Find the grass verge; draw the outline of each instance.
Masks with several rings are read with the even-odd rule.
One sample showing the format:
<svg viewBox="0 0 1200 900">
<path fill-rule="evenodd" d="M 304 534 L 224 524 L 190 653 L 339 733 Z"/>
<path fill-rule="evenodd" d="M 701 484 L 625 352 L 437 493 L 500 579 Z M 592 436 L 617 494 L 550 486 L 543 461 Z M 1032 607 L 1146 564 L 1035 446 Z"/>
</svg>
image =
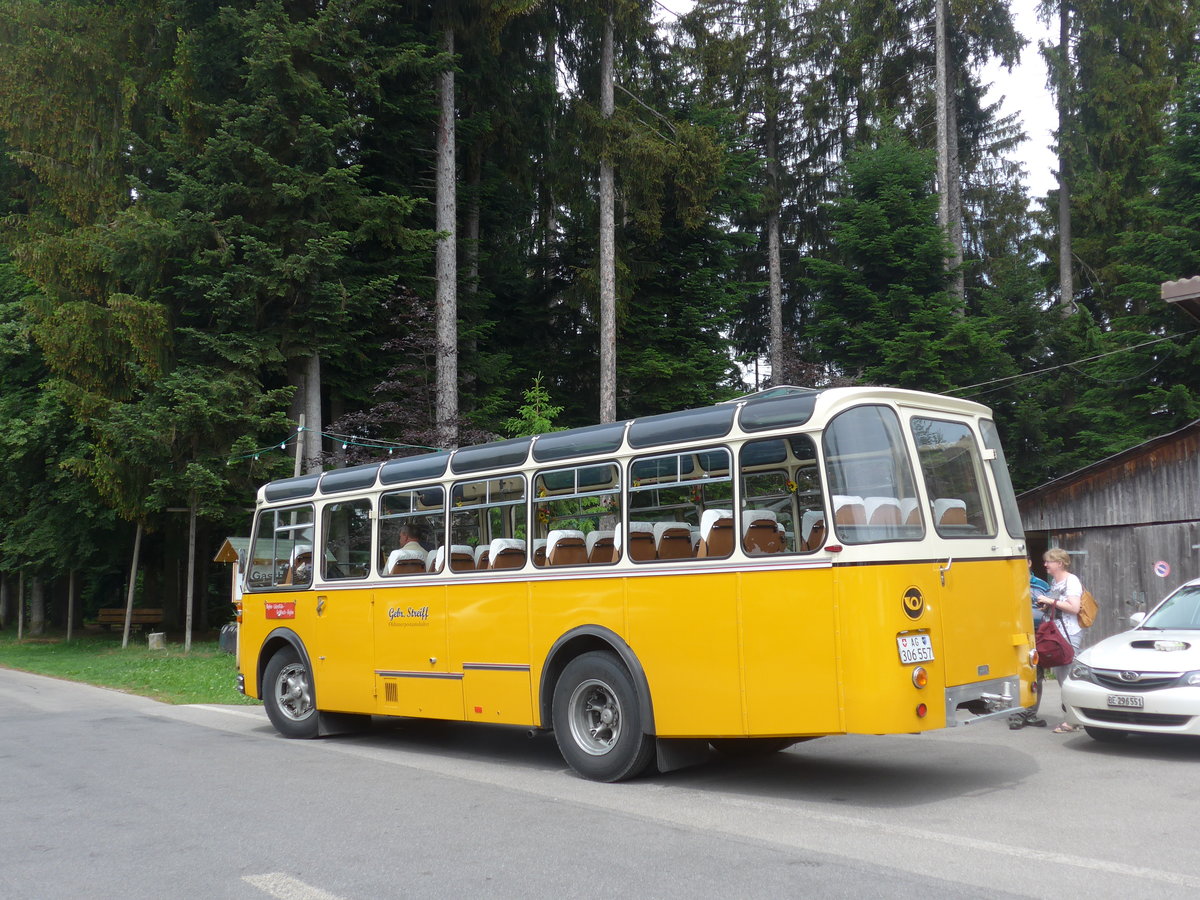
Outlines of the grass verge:
<svg viewBox="0 0 1200 900">
<path fill-rule="evenodd" d="M 84 633 L 68 642 L 61 635 L 18 640 L 12 632 L 0 634 L 0 666 L 28 672 L 117 689 L 174 704 L 206 703 L 251 705 L 259 702 L 242 696 L 235 688 L 236 667 L 233 655 L 219 651 L 216 641 L 193 642 L 190 652 L 185 653 L 182 644 L 167 643 L 167 650 L 147 650 L 145 634 L 131 637 L 130 645 L 122 650 L 120 637 Z"/>
</svg>

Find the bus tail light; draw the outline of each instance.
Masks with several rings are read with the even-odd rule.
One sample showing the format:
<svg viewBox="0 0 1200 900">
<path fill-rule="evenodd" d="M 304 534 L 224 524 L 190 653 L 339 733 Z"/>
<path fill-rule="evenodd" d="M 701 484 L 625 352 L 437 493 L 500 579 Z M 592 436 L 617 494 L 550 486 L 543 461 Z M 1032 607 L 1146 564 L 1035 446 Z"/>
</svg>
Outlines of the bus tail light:
<svg viewBox="0 0 1200 900">
<path fill-rule="evenodd" d="M 919 703 L 916 708 L 916 715 L 920 718 L 924 718 L 927 714 L 927 705 L 924 703 Z"/>
<path fill-rule="evenodd" d="M 928 683 L 928 671 L 922 666 L 918 666 L 912 670 L 912 679 L 913 683 L 917 688 L 922 689 L 926 687 Z"/>
<path fill-rule="evenodd" d="M 235 623 L 241 624 L 242 620 L 242 616 L 243 608 L 242 602 L 239 600 L 234 603 L 235 607 Z"/>
<path fill-rule="evenodd" d="M 1039 659 L 1038 653 L 1036 647 L 1029 649 L 1029 657 L 1030 665 L 1035 667 L 1038 665 Z"/>
</svg>

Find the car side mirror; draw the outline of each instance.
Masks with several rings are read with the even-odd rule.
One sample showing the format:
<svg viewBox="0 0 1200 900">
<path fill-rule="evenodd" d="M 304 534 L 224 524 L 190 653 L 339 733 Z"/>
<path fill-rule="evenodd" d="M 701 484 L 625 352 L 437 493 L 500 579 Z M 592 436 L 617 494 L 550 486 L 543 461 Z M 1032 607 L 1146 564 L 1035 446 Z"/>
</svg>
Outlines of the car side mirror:
<svg viewBox="0 0 1200 900">
<path fill-rule="evenodd" d="M 1128 619 L 1133 627 L 1139 627 L 1146 617 L 1146 613 L 1140 611 L 1132 614 Z"/>
</svg>

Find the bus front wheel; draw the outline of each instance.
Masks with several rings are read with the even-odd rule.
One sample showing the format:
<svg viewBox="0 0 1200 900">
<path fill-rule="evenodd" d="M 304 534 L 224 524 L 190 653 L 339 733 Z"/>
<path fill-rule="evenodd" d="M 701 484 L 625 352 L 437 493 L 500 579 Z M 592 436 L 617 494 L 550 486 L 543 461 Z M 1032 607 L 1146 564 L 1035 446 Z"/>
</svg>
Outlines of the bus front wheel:
<svg viewBox="0 0 1200 900">
<path fill-rule="evenodd" d="M 643 733 L 637 693 L 629 673 L 614 655 L 603 652 L 588 652 L 567 664 L 556 684 L 552 702 L 552 722 L 557 743 L 564 760 L 581 776 L 596 781 L 613 782 L 635 777 L 643 772 L 652 760 L 655 746 L 652 736 Z"/>
<path fill-rule="evenodd" d="M 276 652 L 266 666 L 263 681 L 263 701 L 269 719 L 278 732 L 288 738 L 306 739 L 316 737 L 319 731 L 311 671 L 294 648 L 287 647 Z"/>
</svg>

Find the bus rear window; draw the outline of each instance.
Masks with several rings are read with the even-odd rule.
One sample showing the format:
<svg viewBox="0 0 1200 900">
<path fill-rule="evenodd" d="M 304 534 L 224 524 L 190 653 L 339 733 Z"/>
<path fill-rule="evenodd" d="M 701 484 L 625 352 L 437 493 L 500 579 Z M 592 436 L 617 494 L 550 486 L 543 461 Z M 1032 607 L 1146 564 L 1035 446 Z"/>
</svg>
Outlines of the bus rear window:
<svg viewBox="0 0 1200 900">
<path fill-rule="evenodd" d="M 897 414 L 888 407 L 872 405 L 853 408 L 835 417 L 824 432 L 823 441 L 833 527 L 838 539 L 848 544 L 920 539 L 924 533 L 911 462 L 905 448 Z"/>
</svg>

